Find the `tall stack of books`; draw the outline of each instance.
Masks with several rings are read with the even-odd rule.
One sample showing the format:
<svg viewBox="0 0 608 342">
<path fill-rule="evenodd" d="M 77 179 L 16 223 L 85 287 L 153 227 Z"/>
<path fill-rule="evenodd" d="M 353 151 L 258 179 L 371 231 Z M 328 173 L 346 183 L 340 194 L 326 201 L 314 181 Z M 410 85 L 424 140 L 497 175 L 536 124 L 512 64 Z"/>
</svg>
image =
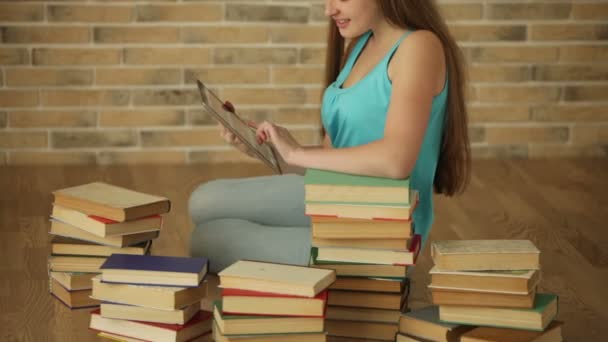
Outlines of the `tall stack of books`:
<svg viewBox="0 0 608 342">
<path fill-rule="evenodd" d="M 558 312 L 558 297 L 553 294 L 537 292 L 537 286 L 540 280 L 540 252 L 530 240 L 451 240 L 433 242 L 431 254 L 435 265 L 431 271 L 431 283 L 429 287 L 431 291 L 433 304 L 438 305 L 438 312 L 432 319 L 438 325 L 437 320 L 462 334 L 456 333 L 462 341 L 535 341 L 542 337 L 542 341 L 561 341 L 561 327 L 563 323 L 555 320 Z M 428 339 L 429 336 L 420 333 L 421 320 L 410 317 L 413 313 L 402 316 L 400 330 L 405 335 Z M 458 327 L 460 325 L 468 325 L 469 329 Z"/>
<path fill-rule="evenodd" d="M 242 341 L 247 342 L 277 341 L 284 342 L 326 342 L 326 334 L 324 326 L 324 318 L 327 306 L 327 287 L 335 281 L 335 271 L 323 270 L 299 266 L 240 260 L 223 270 L 219 274 L 221 293 L 221 300 L 214 302 L 214 339 L 218 342 Z"/>
<path fill-rule="evenodd" d="M 98 306 L 99 302 L 90 298 L 92 284 L 91 279 L 100 272 L 100 267 L 109 255 L 116 253 L 144 255 L 149 253 L 152 240 L 158 237 L 163 219 L 161 215 L 170 211 L 170 201 L 164 197 L 151 195 L 100 182 L 95 182 L 54 191 L 54 202 L 52 207 L 50 232 L 53 236 L 51 243 L 51 254 L 48 261 L 50 292 L 69 308 L 78 308 Z"/>
<path fill-rule="evenodd" d="M 91 313 L 90 328 L 99 332 L 100 337 L 122 341 L 161 341 L 166 342 L 199 341 L 211 341 L 212 314 L 200 309 L 201 301 L 207 294 L 207 283 L 204 279 L 208 269 L 208 260 L 204 258 L 117 254 L 112 254 L 101 267 L 102 273 L 93 279 L 92 297 L 101 302 L 101 307 Z"/>
<path fill-rule="evenodd" d="M 305 177 L 306 214 L 311 217 L 312 233 L 311 267 L 336 270 L 337 281 L 330 286 L 329 301 L 326 324 L 329 335 L 384 340 L 393 340 L 397 331 L 400 313 L 407 310 L 407 296 L 409 289 L 409 282 L 406 276 L 407 267 L 414 264 L 419 253 L 421 242 L 420 236 L 414 234 L 412 215 L 418 200 L 418 193 L 410 188 L 409 179 L 399 180 L 355 175 L 308 168 Z"/>
</svg>

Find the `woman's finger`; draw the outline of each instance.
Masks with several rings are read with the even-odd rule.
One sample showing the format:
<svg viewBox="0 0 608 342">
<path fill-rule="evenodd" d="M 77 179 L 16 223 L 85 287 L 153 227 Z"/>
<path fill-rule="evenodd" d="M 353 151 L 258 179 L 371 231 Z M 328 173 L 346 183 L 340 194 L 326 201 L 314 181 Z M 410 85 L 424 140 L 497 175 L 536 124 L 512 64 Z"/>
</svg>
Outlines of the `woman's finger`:
<svg viewBox="0 0 608 342">
<path fill-rule="evenodd" d="M 233 104 L 229 101 L 225 101 L 225 104 L 224 102 L 223 107 L 224 109 L 233 113 L 235 112 L 235 108 Z"/>
<path fill-rule="evenodd" d="M 233 142 L 235 138 L 235 136 L 232 132 L 228 131 L 227 130 L 226 137 L 230 140 L 228 141 Z"/>
<path fill-rule="evenodd" d="M 265 121 L 264 130 L 267 140 L 268 140 L 277 135 L 277 130 L 274 124 L 271 123 L 267 121 Z"/>
<path fill-rule="evenodd" d="M 258 125 L 256 132 L 256 136 L 258 144 L 262 144 L 263 142 L 267 141 L 269 137 L 267 133 L 267 130 L 268 122 L 265 121 Z"/>
</svg>

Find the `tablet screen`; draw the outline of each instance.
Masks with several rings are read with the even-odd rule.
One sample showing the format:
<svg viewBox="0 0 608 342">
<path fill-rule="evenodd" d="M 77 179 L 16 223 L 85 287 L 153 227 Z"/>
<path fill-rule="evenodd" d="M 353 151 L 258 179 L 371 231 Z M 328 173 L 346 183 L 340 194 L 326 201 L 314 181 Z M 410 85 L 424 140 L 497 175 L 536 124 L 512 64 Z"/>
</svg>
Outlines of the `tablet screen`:
<svg viewBox="0 0 608 342">
<path fill-rule="evenodd" d="M 250 147 L 256 154 L 258 154 L 265 163 L 278 173 L 281 173 L 279 165 L 272 148 L 267 144 L 257 144 L 256 131 L 251 127 L 240 117 L 236 114 L 223 108 L 224 101 L 221 101 L 218 96 L 214 93 L 199 80 L 196 81 L 201 95 L 202 101 L 207 113 L 215 118 L 234 134 L 244 143 Z"/>
</svg>

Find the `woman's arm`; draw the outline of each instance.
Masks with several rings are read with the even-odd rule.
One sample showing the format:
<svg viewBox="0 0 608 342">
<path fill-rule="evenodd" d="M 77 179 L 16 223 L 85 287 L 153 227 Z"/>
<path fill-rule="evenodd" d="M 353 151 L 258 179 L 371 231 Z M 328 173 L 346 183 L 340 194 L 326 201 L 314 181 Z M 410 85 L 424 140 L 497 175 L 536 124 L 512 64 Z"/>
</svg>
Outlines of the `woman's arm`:
<svg viewBox="0 0 608 342">
<path fill-rule="evenodd" d="M 221 123 L 218 123 L 219 131 L 220 135 L 226 142 L 230 144 L 238 150 L 251 157 L 260 160 L 262 159 L 255 153 L 235 135 L 224 127 Z M 283 158 L 280 153 L 277 153 L 278 162 L 283 173 L 293 173 L 303 175 L 305 174 L 306 168 L 288 164 Z M 310 149 L 331 148 L 332 146 L 331 141 L 328 135 L 325 135 L 321 146 L 307 146 L 306 149 Z M 226 101 L 223 105 L 223 109 L 235 113 L 234 105 L 230 101 Z M 248 124 L 253 128 L 257 128 L 257 123 L 248 120 Z"/>
<path fill-rule="evenodd" d="M 306 169 L 307 168 L 292 164 L 288 164 L 281 156 L 279 152 L 277 155 L 278 159 L 284 174 L 293 173 L 301 175 L 305 175 Z M 307 146 L 301 148 L 308 150 L 314 150 L 331 149 L 332 147 L 331 139 L 327 133 L 323 139 L 322 145 L 314 146 Z"/>
<path fill-rule="evenodd" d="M 330 149 L 310 149 L 300 148 L 291 150 L 285 157 L 289 164 L 307 168 L 317 168 L 340 172 L 392 178 L 404 178 L 408 177 L 416 162 L 426 129 L 431 109 L 433 97 L 437 94 L 438 83 L 445 67 L 443 48 L 439 39 L 432 32 L 420 30 L 414 33 L 402 44 L 393 57 L 394 73 L 392 84 L 392 91 L 383 138 L 365 145 L 350 148 Z"/>
</svg>

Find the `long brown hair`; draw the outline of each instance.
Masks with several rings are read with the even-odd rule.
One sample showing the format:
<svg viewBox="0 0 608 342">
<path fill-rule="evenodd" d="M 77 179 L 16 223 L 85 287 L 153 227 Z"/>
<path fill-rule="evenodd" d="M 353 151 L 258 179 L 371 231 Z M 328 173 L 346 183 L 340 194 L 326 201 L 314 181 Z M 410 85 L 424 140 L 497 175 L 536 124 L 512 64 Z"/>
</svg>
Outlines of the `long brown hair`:
<svg viewBox="0 0 608 342">
<path fill-rule="evenodd" d="M 436 34 L 443 44 L 448 72 L 448 98 L 445 127 L 442 137 L 439 159 L 434 181 L 434 189 L 436 193 L 452 196 L 463 192 L 470 179 L 471 161 L 471 155 L 468 134 L 468 127 L 467 110 L 465 102 L 465 91 L 466 75 L 464 71 L 464 60 L 462 52 L 451 35 L 447 26 L 434 0 L 377 0 L 379 7 L 387 21 L 393 25 L 405 29 L 428 30 Z M 325 82 L 326 87 L 335 81 L 349 54 L 358 38 L 352 39 L 345 50 L 345 41 L 334 23 L 330 20 L 327 43 Z M 322 135 L 326 134 L 322 128 Z"/>
</svg>

